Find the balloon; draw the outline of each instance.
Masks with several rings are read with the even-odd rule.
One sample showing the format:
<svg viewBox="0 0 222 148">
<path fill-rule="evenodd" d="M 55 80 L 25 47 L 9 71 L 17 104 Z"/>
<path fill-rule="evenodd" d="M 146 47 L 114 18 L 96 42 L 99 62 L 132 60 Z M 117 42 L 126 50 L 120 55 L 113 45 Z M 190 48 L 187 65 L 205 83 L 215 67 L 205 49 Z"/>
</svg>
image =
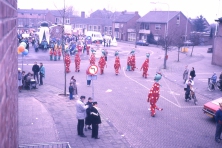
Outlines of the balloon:
<svg viewBox="0 0 222 148">
<path fill-rule="evenodd" d="M 25 49 L 27 45 L 25 42 L 21 42 L 20 44 L 22 47 L 23 45 Z"/>
<path fill-rule="evenodd" d="M 26 49 L 22 52 L 22 55 L 27 55 L 29 51 Z"/>
<path fill-rule="evenodd" d="M 25 50 L 25 47 L 20 45 L 18 48 L 19 51 L 22 52 Z"/>
<path fill-rule="evenodd" d="M 18 54 L 20 54 L 22 53 L 18 50 L 17 49 Z"/>
</svg>

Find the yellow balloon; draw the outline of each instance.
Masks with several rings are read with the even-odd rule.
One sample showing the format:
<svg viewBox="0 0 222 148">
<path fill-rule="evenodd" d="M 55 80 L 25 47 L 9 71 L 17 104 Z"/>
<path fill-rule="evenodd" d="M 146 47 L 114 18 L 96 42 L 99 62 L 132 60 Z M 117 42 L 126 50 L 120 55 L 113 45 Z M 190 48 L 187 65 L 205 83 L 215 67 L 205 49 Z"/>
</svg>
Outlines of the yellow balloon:
<svg viewBox="0 0 222 148">
<path fill-rule="evenodd" d="M 18 50 L 20 49 L 17 50 L 18 54 L 20 54 L 22 53 Z"/>
</svg>

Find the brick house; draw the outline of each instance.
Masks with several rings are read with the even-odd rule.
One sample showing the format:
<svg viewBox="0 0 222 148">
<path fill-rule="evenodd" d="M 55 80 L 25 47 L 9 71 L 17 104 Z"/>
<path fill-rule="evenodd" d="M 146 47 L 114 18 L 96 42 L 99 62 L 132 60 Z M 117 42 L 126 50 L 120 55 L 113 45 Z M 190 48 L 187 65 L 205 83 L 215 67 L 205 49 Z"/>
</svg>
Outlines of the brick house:
<svg viewBox="0 0 222 148">
<path fill-rule="evenodd" d="M 216 34 L 214 38 L 213 49 L 212 60 L 212 64 L 220 66 L 222 66 L 222 47 L 221 49 L 222 45 L 222 17 L 217 20 L 214 21 L 218 22 L 218 28 Z"/>
<path fill-rule="evenodd" d="M 145 15 L 144 16 L 137 20 L 138 36 L 137 40 L 142 39 L 147 40 L 148 35 L 152 32 L 153 36 L 154 34 L 154 39 L 157 40 L 161 37 L 162 37 L 168 34 L 169 35 L 174 34 L 176 30 L 177 32 L 180 31 L 182 31 L 181 32 L 187 40 L 189 39 L 191 30 L 192 30 L 192 25 L 188 18 L 181 12 L 179 11 L 151 11 Z M 167 21 L 168 23 L 168 29 L 167 27 Z"/>
<path fill-rule="evenodd" d="M 46 19 L 46 15 L 49 10 L 48 9 L 44 10 L 27 9 L 17 9 L 18 21 L 17 25 L 19 26 L 16 26 L 20 29 L 24 29 L 37 28 L 39 26 L 39 22 L 44 21 Z"/>
<path fill-rule="evenodd" d="M 73 29 L 78 30 L 82 30 L 82 34 L 83 33 L 87 30 L 88 31 L 97 31 L 104 35 L 111 35 L 112 37 L 112 21 L 111 19 L 103 18 L 85 18 L 85 12 L 81 12 L 81 17 L 79 18 L 75 17 L 77 18 L 71 18 L 71 23 L 73 27 Z"/>
<path fill-rule="evenodd" d="M 140 18 L 140 14 L 139 16 L 138 11 L 131 13 L 133 12 L 129 12 L 123 11 L 122 14 L 117 17 L 113 22 L 113 33 L 114 37 L 118 40 L 129 41 L 135 41 L 136 39 L 136 21 Z"/>
</svg>

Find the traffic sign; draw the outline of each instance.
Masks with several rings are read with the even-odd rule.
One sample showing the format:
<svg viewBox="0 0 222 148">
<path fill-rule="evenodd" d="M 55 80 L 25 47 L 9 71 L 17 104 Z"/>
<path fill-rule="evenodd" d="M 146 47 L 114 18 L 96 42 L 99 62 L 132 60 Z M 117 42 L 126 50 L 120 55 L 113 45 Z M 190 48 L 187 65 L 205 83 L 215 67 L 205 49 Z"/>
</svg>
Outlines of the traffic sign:
<svg viewBox="0 0 222 148">
<path fill-rule="evenodd" d="M 91 65 L 90 67 L 89 65 L 88 72 L 89 74 L 93 75 L 97 74 L 98 70 L 98 67 L 95 65 Z"/>
</svg>

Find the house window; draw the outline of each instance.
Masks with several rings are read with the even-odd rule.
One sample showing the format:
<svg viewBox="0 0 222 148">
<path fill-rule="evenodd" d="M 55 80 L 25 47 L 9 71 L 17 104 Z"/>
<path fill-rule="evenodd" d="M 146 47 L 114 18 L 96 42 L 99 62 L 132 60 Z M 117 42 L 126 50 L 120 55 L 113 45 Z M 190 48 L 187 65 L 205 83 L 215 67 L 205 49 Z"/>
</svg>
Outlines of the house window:
<svg viewBox="0 0 222 148">
<path fill-rule="evenodd" d="M 100 33 L 100 26 L 98 26 L 98 30 Z"/>
<path fill-rule="evenodd" d="M 89 29 L 89 31 L 92 31 L 92 26 L 90 24 Z"/>
<path fill-rule="evenodd" d="M 82 25 L 80 25 L 79 28 L 82 28 Z"/>
<path fill-rule="evenodd" d="M 112 27 L 109 27 L 109 30 L 112 31 Z"/>
<path fill-rule="evenodd" d="M 159 24 L 155 24 L 155 30 L 161 30 L 161 25 Z"/>
<path fill-rule="evenodd" d="M 180 23 L 180 15 L 177 16 L 177 20 L 176 24 L 179 25 Z"/>
<path fill-rule="evenodd" d="M 55 18 L 55 22 L 58 23 L 59 23 L 59 18 Z"/>
<path fill-rule="evenodd" d="M 104 29 L 105 33 L 107 31 L 107 27 L 105 27 Z"/>
<path fill-rule="evenodd" d="M 24 15 L 24 13 L 20 13 L 23 15 Z"/>
<path fill-rule="evenodd" d="M 133 32 L 129 33 L 128 34 L 128 41 L 134 42 L 136 39 L 136 33 L 131 33 Z"/>
<path fill-rule="evenodd" d="M 115 28 L 119 28 L 119 23 L 115 23 Z"/>
<path fill-rule="evenodd" d="M 75 28 L 79 28 L 79 24 L 77 24 L 76 23 Z"/>
<path fill-rule="evenodd" d="M 29 14 L 32 15 L 32 13 Z"/>
<path fill-rule="evenodd" d="M 94 26 L 94 31 L 97 31 L 97 26 Z"/>
<path fill-rule="evenodd" d="M 67 18 L 65 21 L 66 24 L 70 24 L 70 19 Z"/>
</svg>

